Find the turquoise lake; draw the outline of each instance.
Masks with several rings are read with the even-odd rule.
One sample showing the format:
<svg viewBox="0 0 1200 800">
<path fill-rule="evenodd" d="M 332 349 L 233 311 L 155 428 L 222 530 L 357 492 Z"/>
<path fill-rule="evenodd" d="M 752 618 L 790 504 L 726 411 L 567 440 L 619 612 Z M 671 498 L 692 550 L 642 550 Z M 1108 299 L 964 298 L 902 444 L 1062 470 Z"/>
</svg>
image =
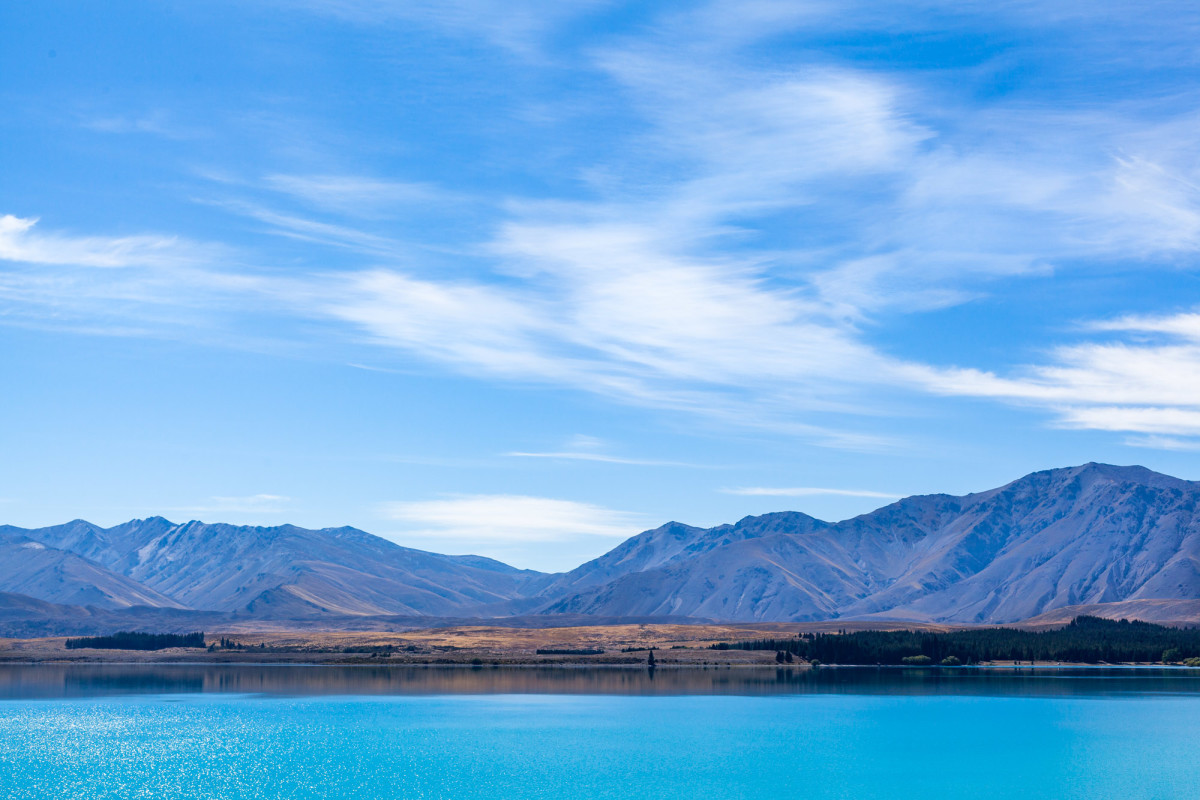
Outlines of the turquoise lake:
<svg viewBox="0 0 1200 800">
<path fill-rule="evenodd" d="M 1185 671 L 1142 673 L 1088 670 L 1006 672 L 915 670 L 697 670 L 648 676 L 644 670 L 389 669 L 316 667 L 26 667 L 0 667 L 0 798 L 779 798 L 1164 798 L 1195 797 L 1200 789 L 1200 676 Z"/>
</svg>

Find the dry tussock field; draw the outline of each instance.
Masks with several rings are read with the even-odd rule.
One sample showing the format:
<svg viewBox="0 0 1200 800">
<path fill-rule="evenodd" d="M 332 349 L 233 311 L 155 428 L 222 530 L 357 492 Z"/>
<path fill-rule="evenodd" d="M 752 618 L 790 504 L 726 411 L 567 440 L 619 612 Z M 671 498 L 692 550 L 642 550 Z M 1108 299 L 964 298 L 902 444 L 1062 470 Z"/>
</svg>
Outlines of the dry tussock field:
<svg viewBox="0 0 1200 800">
<path fill-rule="evenodd" d="M 948 630 L 943 626 L 902 623 L 844 623 L 680 624 L 632 624 L 542 628 L 519 628 L 477 625 L 421 629 L 398 632 L 346 631 L 323 632 L 267 630 L 206 633 L 206 642 L 216 647 L 205 650 L 176 648 L 158 651 L 67 649 L 65 636 L 33 639 L 0 639 L 0 661 L 148 661 L 328 663 L 498 663 L 509 664 L 572 663 L 643 664 L 654 647 L 656 662 L 665 665 L 747 664 L 774 663 L 772 651 L 711 650 L 714 643 L 763 638 L 789 638 L 801 632 L 825 632 L 843 630 L 914 628 Z M 603 651 L 599 653 L 541 653 L 537 651 Z M 224 638 L 231 646 L 219 645 Z"/>
</svg>

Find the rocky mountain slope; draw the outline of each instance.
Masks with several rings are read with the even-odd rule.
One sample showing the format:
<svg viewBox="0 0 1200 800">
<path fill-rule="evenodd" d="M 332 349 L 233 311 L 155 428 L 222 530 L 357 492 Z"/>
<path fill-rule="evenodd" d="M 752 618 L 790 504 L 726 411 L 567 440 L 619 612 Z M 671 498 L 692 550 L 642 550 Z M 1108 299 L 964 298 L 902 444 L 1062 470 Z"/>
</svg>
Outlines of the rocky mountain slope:
<svg viewBox="0 0 1200 800">
<path fill-rule="evenodd" d="M 1200 599 L 1200 485 L 1140 468 L 1090 464 L 1079 467 L 1034 473 L 998 489 L 962 497 L 939 495 L 911 497 L 860 517 L 833 524 L 813 524 L 798 532 L 790 515 L 768 515 L 693 534 L 698 542 L 720 530 L 729 541 L 692 557 L 665 560 L 649 569 L 605 572 L 606 581 L 562 596 L 549 596 L 543 611 L 609 615 L 666 613 L 737 620 L 811 620 L 871 617 L 969 623 L 1016 622 L 1060 607 L 1150 599 Z"/>
<path fill-rule="evenodd" d="M 612 619 L 663 617 L 747 621 L 813 621 L 835 619 L 893 619 L 963 623 L 998 623 L 1053 617 L 1061 609 L 1086 608 L 1091 614 L 1134 608 L 1142 618 L 1166 619 L 1200 607 L 1200 485 L 1135 467 L 1090 465 L 1034 473 L 997 489 L 961 497 L 935 495 L 911 497 L 850 520 L 830 524 L 796 512 L 769 514 L 707 529 L 672 523 L 641 534 L 567 574 L 546 575 L 475 556 L 448 556 L 408 549 L 352 528 L 308 530 L 288 525 L 268 528 L 145 519 L 105 529 L 82 521 L 32 531 L 0 526 L 0 584 L 7 622 L 22 630 L 58 615 L 78 620 L 112 620 L 157 609 L 155 618 L 183 620 L 192 612 L 211 620 L 336 620 L 340 628 L 355 618 L 494 618 L 533 613 L 548 621 L 567 615 Z"/>
<path fill-rule="evenodd" d="M 17 533 L 0 530 L 0 591 L 23 595 L 58 604 L 94 606 L 101 608 L 115 609 L 143 605 L 168 608 L 183 608 L 181 604 L 167 596 L 120 574 L 111 571 L 71 552 L 49 547 L 37 540 Z"/>
<path fill-rule="evenodd" d="M 177 525 L 157 516 L 104 529 L 83 521 L 34 530 L 0 529 L 0 541 L 12 548 L 40 548 L 20 551 L 21 558 L 6 560 L 0 590 L 58 603 L 74 602 L 112 608 L 135 604 L 240 613 L 253 616 L 291 618 L 323 614 L 445 616 L 482 612 L 537 591 L 542 573 L 519 570 L 486 558 L 446 556 L 405 548 L 353 528 L 309 530 L 287 525 L 267 528 L 191 522 Z M 86 564 L 90 573 L 73 578 L 62 569 L 38 566 L 55 560 L 72 565 Z M 62 585 L 86 586 L 91 581 L 95 586 L 74 598 Z M 137 601 L 129 587 L 142 587 L 143 593 Z"/>
</svg>

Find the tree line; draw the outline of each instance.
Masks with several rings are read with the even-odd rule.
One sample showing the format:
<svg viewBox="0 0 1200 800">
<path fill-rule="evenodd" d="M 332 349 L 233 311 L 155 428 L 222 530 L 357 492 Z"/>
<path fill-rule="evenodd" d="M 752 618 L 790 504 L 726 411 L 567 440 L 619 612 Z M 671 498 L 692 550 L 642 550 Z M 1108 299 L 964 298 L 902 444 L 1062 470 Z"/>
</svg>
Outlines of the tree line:
<svg viewBox="0 0 1200 800">
<path fill-rule="evenodd" d="M 174 634 L 168 633 L 160 634 L 124 631 L 107 636 L 72 638 L 66 640 L 66 649 L 87 649 L 157 650 L 179 647 L 198 648 L 205 647 L 204 632 L 196 632 L 185 634 Z"/>
<path fill-rule="evenodd" d="M 766 639 L 714 644 L 712 649 L 771 650 L 823 663 L 869 665 L 971 664 L 1000 661 L 1056 661 L 1081 663 L 1162 662 L 1200 666 L 1200 629 L 1168 627 L 1145 622 L 1080 616 L 1060 629 L 1033 631 L 1010 628 L 981 628 L 942 633 L 918 631 L 863 631 L 832 634 L 800 634 L 794 639 Z"/>
</svg>

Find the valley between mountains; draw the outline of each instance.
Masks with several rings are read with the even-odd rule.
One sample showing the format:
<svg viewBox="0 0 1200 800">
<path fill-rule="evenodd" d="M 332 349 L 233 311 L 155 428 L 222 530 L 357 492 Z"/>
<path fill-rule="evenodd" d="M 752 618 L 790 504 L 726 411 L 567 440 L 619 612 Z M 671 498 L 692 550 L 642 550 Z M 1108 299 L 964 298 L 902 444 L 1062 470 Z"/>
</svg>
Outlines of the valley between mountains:
<svg viewBox="0 0 1200 800">
<path fill-rule="evenodd" d="M 858 517 L 831 524 L 795 511 L 767 514 L 707 529 L 673 522 L 633 537 L 611 551 L 567 573 L 549 574 L 516 568 L 484 557 L 444 555 L 406 548 L 354 528 L 250 527 L 192 521 L 180 525 L 157 516 L 105 529 L 82 520 L 34 530 L 0 525 L 0 636 L 26 637 L 101 632 L 132 628 L 178 631 L 257 623 L 274 628 L 361 630 L 480 621 L 526 627 L 622 622 L 812 622 L 836 620 L 977 624 L 1067 620 L 1079 613 L 1172 622 L 1200 622 L 1200 484 L 1138 468 L 1091 464 L 1033 473 L 996 489 L 964 496 L 928 495 L 910 497 Z"/>
</svg>

